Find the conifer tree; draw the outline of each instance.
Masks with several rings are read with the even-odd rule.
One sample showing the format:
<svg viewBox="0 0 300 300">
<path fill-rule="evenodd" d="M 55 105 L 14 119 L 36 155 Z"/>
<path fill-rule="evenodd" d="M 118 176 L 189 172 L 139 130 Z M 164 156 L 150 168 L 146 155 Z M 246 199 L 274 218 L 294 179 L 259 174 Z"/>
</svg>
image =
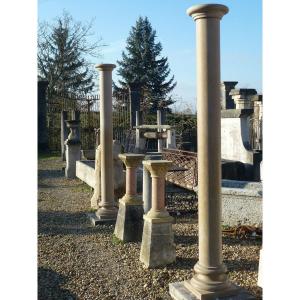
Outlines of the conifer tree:
<svg viewBox="0 0 300 300">
<path fill-rule="evenodd" d="M 169 95 L 176 85 L 174 81 L 174 75 L 169 79 L 170 71 L 167 57 L 161 57 L 162 46 L 160 42 L 156 42 L 156 32 L 152 27 L 147 17 L 143 18 L 140 16 L 135 25 L 131 29 L 129 36 L 127 40 L 126 53 L 122 51 L 122 59 L 118 62 L 119 66 L 118 71 L 118 75 L 120 75 L 119 85 L 121 86 L 115 88 L 124 89 L 129 86 L 138 86 L 142 94 L 141 105 L 145 110 L 155 111 L 163 107 L 167 107 L 174 102 Z"/>
<path fill-rule="evenodd" d="M 101 44 L 99 39 L 92 44 L 88 39 L 91 34 L 92 22 L 84 26 L 81 22 L 74 22 L 71 16 L 65 11 L 62 17 L 58 17 L 55 23 L 51 25 L 45 22 L 39 25 L 38 48 L 38 73 L 39 79 L 45 80 L 49 81 L 48 90 L 49 95 L 55 91 L 62 93 L 72 92 L 75 93 L 87 93 L 93 90 L 94 86 L 94 78 L 96 75 L 93 64 L 87 61 L 88 56 L 98 57 Z"/>
</svg>

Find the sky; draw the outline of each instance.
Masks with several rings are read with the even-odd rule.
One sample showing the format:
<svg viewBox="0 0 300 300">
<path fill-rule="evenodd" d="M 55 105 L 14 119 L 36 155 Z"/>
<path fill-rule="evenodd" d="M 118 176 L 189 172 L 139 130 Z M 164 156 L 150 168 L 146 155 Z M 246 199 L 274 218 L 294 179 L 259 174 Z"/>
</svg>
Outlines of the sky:
<svg viewBox="0 0 300 300">
<path fill-rule="evenodd" d="M 167 56 L 171 72 L 175 77 L 177 85 L 172 93 L 178 100 L 176 109 L 180 110 L 188 107 L 195 111 L 196 103 L 196 79 L 195 56 L 195 22 L 186 14 L 186 10 L 193 5 L 203 3 L 212 3 L 209 1 L 171 0 L 68 0 L 38 0 L 38 21 L 45 21 L 52 22 L 56 17 L 61 15 L 64 9 L 70 13 L 76 21 L 86 22 L 94 19 L 93 31 L 97 37 L 101 37 L 103 41 L 107 46 L 102 49 L 102 57 L 93 63 L 116 63 L 121 57 L 121 53 L 125 50 L 126 40 L 132 27 L 139 16 L 148 17 L 157 34 L 157 41 L 161 41 L 163 48 L 162 55 Z M 262 93 L 262 5 L 261 0 L 220 0 L 215 3 L 224 4 L 229 7 L 229 13 L 222 18 L 221 23 L 221 81 L 238 81 L 237 88 L 255 88 L 258 93 Z M 118 81 L 117 71 L 113 71 L 113 80 Z"/>
</svg>

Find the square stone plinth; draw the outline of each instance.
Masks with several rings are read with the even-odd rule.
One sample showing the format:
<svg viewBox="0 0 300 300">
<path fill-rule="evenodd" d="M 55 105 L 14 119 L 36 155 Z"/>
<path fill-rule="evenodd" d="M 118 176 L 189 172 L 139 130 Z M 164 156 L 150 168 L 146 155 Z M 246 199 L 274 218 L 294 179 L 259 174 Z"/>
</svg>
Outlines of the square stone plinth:
<svg viewBox="0 0 300 300">
<path fill-rule="evenodd" d="M 134 205 L 125 203 L 121 201 L 119 203 L 119 209 L 116 223 L 114 233 L 117 238 L 125 242 L 139 242 L 142 240 L 143 224 L 143 217 L 144 211 L 142 201 L 140 205 Z"/>
<path fill-rule="evenodd" d="M 175 247 L 174 242 L 174 234 L 172 228 L 172 222 L 153 222 L 153 220 L 144 217 L 144 224 L 142 242 L 140 256 L 140 261 L 148 268 L 152 268 L 169 264 L 175 261 L 176 257 Z"/>
<path fill-rule="evenodd" d="M 116 222 L 116 218 L 102 217 L 97 216 L 95 213 L 91 213 L 87 214 L 87 215 L 90 222 L 91 222 L 93 226 L 96 226 L 104 224 L 113 224 L 113 226 Z"/>
<path fill-rule="evenodd" d="M 247 291 L 246 290 L 236 286 L 232 283 L 232 287 L 236 292 L 236 294 L 230 295 L 225 295 L 221 293 L 223 292 L 209 293 L 204 293 L 200 295 L 196 295 L 189 290 L 184 284 L 184 282 L 177 282 L 173 283 L 169 283 L 169 293 L 173 299 L 178 300 L 255 300 L 256 298 Z"/>
</svg>

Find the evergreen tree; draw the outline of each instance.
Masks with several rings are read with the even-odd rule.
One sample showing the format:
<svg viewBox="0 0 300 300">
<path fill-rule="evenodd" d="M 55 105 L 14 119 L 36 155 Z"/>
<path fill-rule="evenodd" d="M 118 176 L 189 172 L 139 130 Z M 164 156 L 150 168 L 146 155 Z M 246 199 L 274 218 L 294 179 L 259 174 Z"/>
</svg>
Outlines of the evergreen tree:
<svg viewBox="0 0 300 300">
<path fill-rule="evenodd" d="M 44 22 L 39 26 L 38 49 L 38 71 L 39 79 L 45 80 L 49 81 L 48 90 L 49 95 L 55 91 L 63 93 L 69 92 L 78 93 L 87 93 L 93 90 L 94 86 L 94 78 L 96 74 L 94 66 L 87 61 L 88 56 L 99 57 L 100 40 L 90 44 L 87 38 L 91 35 L 90 31 L 93 24 L 83 25 L 79 22 L 74 22 L 72 18 L 68 13 L 64 12 L 62 17 L 59 17 L 53 25 Z"/>
<path fill-rule="evenodd" d="M 127 87 L 138 87 L 142 93 L 141 106 L 145 110 L 155 111 L 160 108 L 165 107 L 165 108 L 174 102 L 168 94 L 173 90 L 176 85 L 174 81 L 174 76 L 168 79 L 170 72 L 167 57 L 161 57 L 162 46 L 160 42 L 156 42 L 156 32 L 152 27 L 147 17 L 143 18 L 140 16 L 135 25 L 132 27 L 128 38 L 126 47 L 127 53 L 122 52 L 122 60 L 118 62 L 119 66 L 118 73 L 121 77 L 119 81 L 120 87 L 115 88 L 121 90 Z"/>
</svg>

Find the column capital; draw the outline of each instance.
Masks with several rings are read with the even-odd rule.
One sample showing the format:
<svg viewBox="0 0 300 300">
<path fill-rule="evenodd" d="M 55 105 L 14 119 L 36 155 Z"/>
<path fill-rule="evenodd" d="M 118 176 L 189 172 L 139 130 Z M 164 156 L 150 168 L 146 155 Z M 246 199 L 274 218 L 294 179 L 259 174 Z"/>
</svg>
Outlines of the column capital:
<svg viewBox="0 0 300 300">
<path fill-rule="evenodd" d="M 199 5 L 195 5 L 187 9 L 187 14 L 192 17 L 195 21 L 198 19 L 214 18 L 221 19 L 224 15 L 228 13 L 229 10 L 227 6 L 219 4 L 201 4 Z"/>
<path fill-rule="evenodd" d="M 117 66 L 114 64 L 98 64 L 94 67 L 100 71 L 111 71 Z"/>
<path fill-rule="evenodd" d="M 144 159 L 145 155 L 141 154 L 125 153 L 121 153 L 123 154 L 119 154 L 118 156 L 122 161 L 125 164 L 126 168 L 136 168 L 140 163 L 141 165 L 142 160 Z"/>
<path fill-rule="evenodd" d="M 171 166 L 172 162 L 171 161 L 163 160 L 146 160 L 148 161 L 143 161 L 143 164 L 148 170 L 151 174 L 151 177 L 165 177 L 166 174 L 168 170 Z"/>
</svg>

